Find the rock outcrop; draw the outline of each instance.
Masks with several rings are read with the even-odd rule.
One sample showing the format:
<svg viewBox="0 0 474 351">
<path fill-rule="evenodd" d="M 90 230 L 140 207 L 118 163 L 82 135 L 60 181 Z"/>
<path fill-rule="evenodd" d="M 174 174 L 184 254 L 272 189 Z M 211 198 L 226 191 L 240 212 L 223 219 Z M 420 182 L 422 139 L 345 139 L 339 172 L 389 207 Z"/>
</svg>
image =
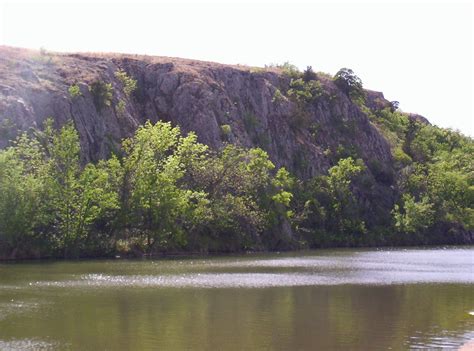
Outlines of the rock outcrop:
<svg viewBox="0 0 474 351">
<path fill-rule="evenodd" d="M 393 204 L 394 194 L 392 154 L 389 143 L 369 119 L 367 115 L 334 84 L 331 78 L 323 74 L 316 76 L 321 88 L 320 95 L 303 109 L 286 95 L 291 79 L 276 68 L 263 69 L 173 58 L 107 54 L 55 54 L 0 46 L 0 147 L 5 147 L 19 132 L 34 127 L 40 127 L 46 118 L 52 117 L 58 127 L 69 120 L 73 121 L 80 135 L 83 161 L 94 161 L 105 157 L 119 148 L 122 139 L 132 135 L 137 126 L 147 121 L 165 120 L 180 126 L 184 132 L 195 131 L 200 141 L 214 148 L 218 148 L 228 141 L 248 147 L 257 146 L 265 149 L 277 166 L 284 166 L 303 179 L 323 173 L 341 157 L 354 156 L 363 159 L 368 167 L 368 176 L 375 180 L 370 190 L 358 189 L 359 196 L 388 210 Z M 111 83 L 112 97 L 110 103 L 99 109 L 89 88 L 93 82 Z M 382 93 L 367 91 L 367 107 L 377 109 L 389 106 Z M 137 89 L 128 96 L 124 91 L 122 82 L 115 75 L 119 69 L 137 81 Z M 79 92 L 71 94 L 70 86 L 78 86 Z"/>
<path fill-rule="evenodd" d="M 354 150 L 365 160 L 375 160 L 388 166 L 391 162 L 390 146 L 385 139 L 370 122 L 365 114 L 325 76 L 318 77 L 326 94 L 310 107 L 310 113 L 303 114 L 292 101 L 283 95 L 276 99 L 275 91 L 285 91 L 290 80 L 277 69 L 254 69 L 244 66 L 231 66 L 199 61 L 172 58 L 105 54 L 52 54 L 0 46 L 0 147 L 4 147 L 19 131 L 41 126 L 46 117 L 53 117 L 58 126 L 72 119 L 79 132 L 85 160 L 96 160 L 105 157 L 118 146 L 122 138 L 130 136 L 138 125 L 147 121 L 166 120 L 178 125 L 185 131 L 196 131 L 200 141 L 218 149 L 224 141 L 248 146 L 260 146 L 268 152 L 273 161 L 307 177 L 324 171 L 332 164 L 330 154 L 344 148 Z M 98 111 L 88 87 L 95 81 L 113 84 L 113 97 L 110 105 Z M 115 71 L 122 69 L 138 81 L 138 88 L 132 96 L 126 96 L 121 83 L 115 76 Z M 374 109 L 388 103 L 381 93 L 369 92 Z M 79 87 L 80 95 L 74 97 L 67 91 L 72 84 Z M 230 132 L 224 134 L 222 125 L 230 125 Z"/>
</svg>

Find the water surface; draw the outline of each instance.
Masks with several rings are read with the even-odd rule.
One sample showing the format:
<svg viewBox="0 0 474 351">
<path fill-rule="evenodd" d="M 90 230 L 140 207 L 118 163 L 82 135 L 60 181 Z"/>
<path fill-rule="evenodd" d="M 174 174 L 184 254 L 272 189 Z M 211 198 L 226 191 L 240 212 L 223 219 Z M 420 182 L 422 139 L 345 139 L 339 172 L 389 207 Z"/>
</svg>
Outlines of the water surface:
<svg viewBox="0 0 474 351">
<path fill-rule="evenodd" d="M 344 349 L 354 350 L 423 348 L 432 347 L 458 348 L 474 339 L 474 247 L 462 248 L 386 250 L 327 250 L 292 253 L 164 260 L 113 260 L 0 264 L 0 349 L 23 350 L 145 350 L 149 349 L 172 350 L 194 349 L 199 350 L 232 350 L 275 349 L 279 350 Z"/>
</svg>

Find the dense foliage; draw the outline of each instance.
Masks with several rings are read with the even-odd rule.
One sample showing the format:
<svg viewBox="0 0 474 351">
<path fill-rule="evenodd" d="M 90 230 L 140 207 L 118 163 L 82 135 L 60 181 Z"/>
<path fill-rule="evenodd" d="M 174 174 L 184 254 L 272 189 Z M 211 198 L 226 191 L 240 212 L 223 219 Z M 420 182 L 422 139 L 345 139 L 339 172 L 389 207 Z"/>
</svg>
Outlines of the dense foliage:
<svg viewBox="0 0 474 351">
<path fill-rule="evenodd" d="M 361 79 L 350 69 L 346 68 L 342 68 L 334 75 L 334 81 L 337 86 L 347 95 L 352 98 L 361 98 L 364 94 L 363 87 Z"/>
<path fill-rule="evenodd" d="M 196 252 L 212 252 L 338 246 L 463 243 L 471 241 L 474 228 L 474 141 L 460 133 L 425 124 L 398 110 L 398 102 L 393 102 L 383 107 L 368 107 L 360 79 L 350 69 L 341 69 L 333 79 L 336 86 L 349 96 L 391 145 L 393 164 L 388 168 L 375 160 L 362 160 L 357 151 L 342 147 L 327 151 L 332 164 L 327 173 L 305 180 L 295 178 L 284 168 L 277 169 L 263 149 L 246 149 L 229 143 L 219 150 L 212 150 L 198 142 L 195 134 L 182 135 L 179 128 L 167 123 L 146 124 L 138 128 L 134 136 L 123 141 L 122 149 L 108 159 L 93 163 L 81 163 L 79 135 L 71 122 L 56 130 L 51 119 L 46 122 L 43 129 L 22 134 L 7 148 L 0 151 L 0 257 L 73 257 L 191 251 Z M 273 102 L 278 103 L 288 98 L 294 103 L 297 112 L 293 121 L 295 133 L 313 128 L 314 124 L 307 123 L 311 109 L 329 96 L 310 66 L 302 73 L 294 66 L 287 63 L 280 67 L 290 79 L 287 86 L 275 91 Z M 110 106 L 113 95 L 111 85 L 96 80 L 90 87 L 97 110 Z M 127 100 L 135 92 L 137 82 L 122 71 L 116 71 Z M 244 118 L 245 128 L 250 131 L 259 120 L 250 112 Z M 72 85 L 68 91 L 73 98 L 81 95 L 78 85 Z M 230 125 L 221 125 L 224 141 L 231 132 Z"/>
<path fill-rule="evenodd" d="M 472 157 L 474 153 L 474 145 L 473 140 L 458 133 L 428 125 L 422 125 L 412 122 L 408 122 L 406 128 L 407 137 L 404 147 L 412 161 L 400 169 L 399 186 L 404 194 L 399 204 L 395 206 L 394 211 L 395 225 L 399 231 L 407 233 L 422 232 L 444 224 L 456 224 L 468 230 L 474 230 L 474 163 Z M 451 231 L 456 229 L 451 227 Z"/>
<path fill-rule="evenodd" d="M 78 133 L 70 122 L 56 131 L 50 119 L 42 132 L 37 131 L 32 135 L 22 134 L 11 147 L 0 151 L 0 250 L 4 256 L 59 256 L 70 257 L 114 254 L 118 252 L 141 253 L 190 251 L 232 251 L 304 246 L 312 247 L 368 244 L 377 229 L 366 225 L 366 215 L 353 190 L 353 179 L 356 185 L 368 170 L 361 159 L 342 158 L 327 173 L 304 182 L 296 180 L 283 168 L 277 170 L 262 149 L 243 149 L 230 144 L 218 151 L 212 151 L 197 141 L 195 134 L 181 135 L 180 130 L 168 123 L 146 124 L 137 130 L 134 137 L 123 141 L 123 153 L 94 164 L 81 165 Z M 394 156 L 397 160 L 398 186 L 403 194 L 392 210 L 392 235 L 399 235 L 394 243 L 413 242 L 430 242 L 430 234 L 445 231 L 474 230 L 474 167 L 471 157 L 474 151 L 472 140 L 455 132 L 413 122 L 401 113 L 387 109 L 370 118 L 387 133 L 392 133 Z"/>
<path fill-rule="evenodd" d="M 414 240 L 422 243 L 439 242 L 444 235 L 444 241 L 456 242 L 460 234 L 474 231 L 474 163 L 471 158 L 474 153 L 474 143 L 472 139 L 457 132 L 418 122 L 407 115 L 398 111 L 391 106 L 381 110 L 373 112 L 365 109 L 369 117 L 391 143 L 398 189 L 401 195 L 399 199 L 394 206 L 392 213 L 395 231 L 409 241 Z"/>
<path fill-rule="evenodd" d="M 81 166 L 79 137 L 71 122 L 56 131 L 50 119 L 46 124 L 43 132 L 36 131 L 34 135 L 21 134 L 12 147 L 0 151 L 0 251 L 4 256 L 59 256 L 70 257 L 113 254 L 122 251 L 142 253 L 189 250 L 198 251 L 233 251 L 266 248 L 263 238 L 271 232 L 276 240 L 285 240 L 285 226 L 291 214 L 288 210 L 292 195 L 287 190 L 293 181 L 285 169 L 277 170 L 264 151 L 257 149 L 248 150 L 229 145 L 218 152 L 212 152 L 205 146 L 197 142 L 195 133 L 183 137 L 179 129 L 167 123 L 147 124 L 137 129 L 134 137 L 123 141 L 123 154 L 98 163 Z"/>
</svg>

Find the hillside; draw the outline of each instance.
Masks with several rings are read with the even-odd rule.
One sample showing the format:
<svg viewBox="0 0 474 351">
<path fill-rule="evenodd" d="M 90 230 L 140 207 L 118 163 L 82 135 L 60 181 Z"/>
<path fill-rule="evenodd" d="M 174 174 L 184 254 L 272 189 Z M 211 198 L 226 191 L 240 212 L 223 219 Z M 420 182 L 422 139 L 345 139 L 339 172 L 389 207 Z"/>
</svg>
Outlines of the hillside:
<svg viewBox="0 0 474 351">
<path fill-rule="evenodd" d="M 456 133 L 432 127 L 424 117 L 401 112 L 379 92 L 364 90 L 356 91 L 350 85 L 345 87 L 326 74 L 311 71 L 299 72 L 291 65 L 263 68 L 236 66 L 175 58 L 111 54 L 59 54 L 0 46 L 0 148 L 6 148 L 21 131 L 29 131 L 33 128 L 42 129 L 46 119 L 51 116 L 57 129 L 71 120 L 78 132 L 81 149 L 81 163 L 95 162 L 120 153 L 122 139 L 133 136 L 138 127 L 146 122 L 164 121 L 180 127 L 183 133 L 196 132 L 199 141 L 218 151 L 229 143 L 247 148 L 259 147 L 267 152 L 270 160 L 279 168 L 284 167 L 298 179 L 299 189 L 294 190 L 295 198 L 307 195 L 304 184 L 324 175 L 342 159 L 350 157 L 363 165 L 361 175 L 352 181 L 351 188 L 365 226 L 370 229 L 388 227 L 393 224 L 393 210 L 408 187 L 402 179 L 416 162 L 428 164 L 436 150 L 427 151 L 417 147 L 417 135 L 426 129 L 435 134 L 448 133 L 451 139 L 457 138 L 457 147 L 465 143 L 472 148 L 472 140 Z M 472 228 L 453 218 L 437 230 L 436 241 L 423 238 L 398 240 L 397 243 L 459 243 L 472 242 Z M 326 245 L 376 244 L 385 242 L 379 233 L 366 240 L 335 241 Z M 293 238 L 303 226 L 318 226 L 296 215 L 287 234 Z M 295 203 L 295 208 L 303 211 L 304 204 Z M 449 237 L 445 235 L 449 229 L 455 234 Z M 446 143 L 435 138 L 438 146 Z M 127 91 L 127 84 L 131 82 L 135 84 Z M 414 191 L 413 196 L 420 201 L 419 194 Z"/>
<path fill-rule="evenodd" d="M 47 117 L 53 117 L 59 126 L 71 118 L 79 131 L 83 153 L 86 160 L 97 160 L 108 155 L 124 137 L 130 136 L 138 126 L 146 121 L 165 120 L 181 126 L 184 131 L 196 131 L 200 141 L 214 148 L 221 147 L 224 141 L 235 142 L 247 147 L 256 146 L 264 148 L 278 165 L 283 165 L 308 177 L 327 170 L 332 160 L 323 153 L 327 149 L 335 149 L 340 143 L 344 148 L 359 147 L 363 160 L 376 159 L 388 167 L 391 162 L 389 145 L 384 138 L 370 123 L 366 115 L 343 94 L 326 75 L 319 75 L 317 80 L 321 82 L 321 96 L 306 116 L 300 116 L 301 112 L 293 101 L 284 95 L 277 102 L 274 98 L 276 90 L 288 91 L 291 77 L 282 74 L 281 69 L 264 69 L 171 58 L 104 54 L 84 54 L 58 55 L 3 47 L 1 51 L 1 84 L 0 107 L 2 120 L 9 118 L 13 124 L 5 133 L 28 129 L 32 126 L 40 126 Z M 95 80 L 113 84 L 112 103 L 99 111 L 94 104 L 94 98 L 88 88 Z M 137 80 L 138 90 L 128 98 L 121 89 L 122 84 L 113 73 L 121 68 Z M 372 107 L 376 109 L 389 105 L 382 93 L 368 92 Z M 81 96 L 75 99 L 70 96 L 67 88 L 76 83 L 80 87 Z M 223 138 L 221 125 L 229 125 L 232 131 Z M 120 101 L 125 101 L 124 111 L 118 110 Z M 5 146 L 9 139 L 2 137 L 1 146 Z"/>
</svg>

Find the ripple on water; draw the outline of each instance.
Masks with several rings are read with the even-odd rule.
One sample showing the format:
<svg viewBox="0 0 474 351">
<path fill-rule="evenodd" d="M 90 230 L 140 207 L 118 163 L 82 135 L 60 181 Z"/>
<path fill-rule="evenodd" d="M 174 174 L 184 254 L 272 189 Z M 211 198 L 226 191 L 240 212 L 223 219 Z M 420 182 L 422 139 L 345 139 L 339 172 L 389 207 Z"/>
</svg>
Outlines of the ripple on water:
<svg viewBox="0 0 474 351">
<path fill-rule="evenodd" d="M 474 283 L 474 274 L 472 274 L 472 250 L 435 250 L 435 252 L 421 250 L 383 251 L 353 252 L 349 254 L 332 254 L 325 256 L 284 257 L 256 259 L 240 258 L 227 260 L 206 260 L 153 263 L 145 262 L 140 265 L 124 265 L 119 272 L 99 272 L 74 276 L 64 280 L 40 281 L 29 283 L 33 287 L 41 286 L 48 287 L 152 287 L 245 288 L 355 284 L 356 285 L 379 285 L 429 283 L 453 283 L 470 284 Z M 137 274 L 138 268 L 142 268 L 141 274 Z"/>
<path fill-rule="evenodd" d="M 474 332 L 468 332 L 462 335 L 452 335 L 447 331 L 439 331 L 441 332 L 431 334 L 416 332 L 414 336 L 410 337 L 408 341 L 406 342 L 406 346 L 410 349 L 458 349 L 460 348 L 464 350 L 472 350 L 470 347 L 474 346 L 471 341 L 474 340 Z M 469 348 L 461 348 L 467 345 Z"/>
<path fill-rule="evenodd" d="M 332 279 L 320 276 L 316 278 L 309 275 L 295 274 L 246 273 L 228 273 L 210 274 L 205 273 L 201 274 L 163 275 L 152 276 L 154 275 L 120 275 L 88 274 L 77 280 L 45 282 L 37 282 L 33 285 L 39 286 L 52 287 L 77 287 L 81 288 L 86 287 L 175 287 L 179 288 L 184 287 L 213 288 L 235 288 L 239 287 L 248 288 L 273 287 L 314 285 L 316 282 L 322 285 L 326 285 L 330 284 Z"/>
<path fill-rule="evenodd" d="M 23 313 L 28 313 L 35 310 L 39 309 L 40 305 L 38 302 L 33 302 L 29 301 L 29 302 L 18 300 L 12 300 L 5 302 L 0 302 L 0 320 L 5 319 L 11 315 L 15 315 Z M 0 347 L 0 351 L 4 349 Z"/>
<path fill-rule="evenodd" d="M 15 339 L 11 340 L 0 340 L 0 350 L 17 351 L 27 351 L 31 350 L 38 351 L 42 351 L 57 350 L 61 349 L 59 343 L 55 342 L 51 342 L 38 339 Z"/>
<path fill-rule="evenodd" d="M 188 287 L 207 288 L 256 288 L 302 286 L 333 285 L 353 284 L 364 285 L 383 285 L 417 283 L 474 283 L 474 277 L 465 276 L 464 274 L 448 273 L 441 274 L 432 272 L 420 274 L 419 272 L 389 272 L 383 271 L 366 273 L 368 272 L 344 272 L 339 274 L 303 273 L 206 273 L 171 275 L 118 275 L 96 274 L 86 274 L 75 280 L 57 281 L 39 281 L 31 284 L 32 286 L 49 287 L 76 287 L 80 288 L 95 287 L 169 287 L 184 288 Z"/>
</svg>

